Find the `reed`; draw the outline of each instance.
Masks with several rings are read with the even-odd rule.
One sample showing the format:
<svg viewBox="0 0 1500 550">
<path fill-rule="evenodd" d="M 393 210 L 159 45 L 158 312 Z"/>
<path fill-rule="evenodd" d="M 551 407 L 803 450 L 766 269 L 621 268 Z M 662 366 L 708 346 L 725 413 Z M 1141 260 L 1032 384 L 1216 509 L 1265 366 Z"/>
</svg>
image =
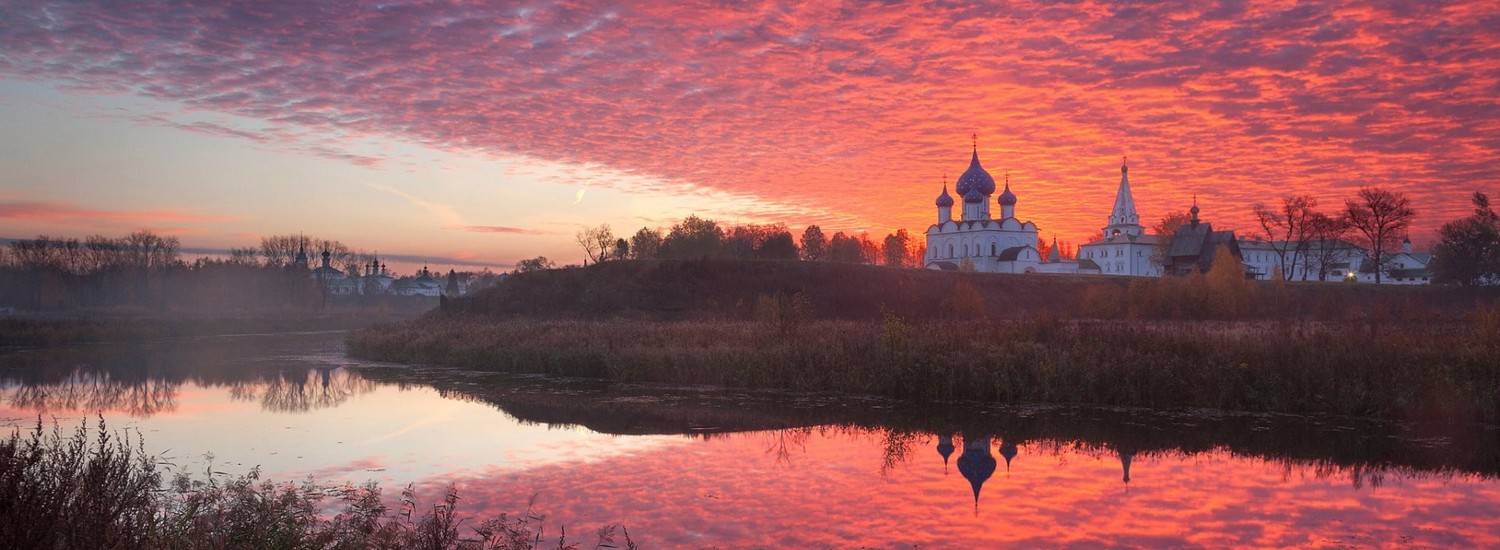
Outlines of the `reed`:
<svg viewBox="0 0 1500 550">
<path fill-rule="evenodd" d="M 623 381 L 710 385 L 876 395 L 929 400 L 967 399 L 1004 402 L 1049 402 L 1151 407 L 1197 407 L 1266 412 L 1346 414 L 1412 420 L 1500 422 L 1500 358 L 1489 323 L 1464 321 L 1404 323 L 1388 319 L 1338 322 L 1081 320 L 1039 316 L 1016 320 L 904 319 L 889 312 L 880 320 L 801 320 L 788 335 L 783 321 L 694 320 L 682 321 L 501 319 L 450 314 L 356 331 L 346 338 L 350 355 L 376 360 L 447 365 L 474 369 L 606 378 Z"/>
<path fill-rule="evenodd" d="M 441 501 L 428 507 L 420 503 L 410 487 L 402 493 L 400 508 L 391 511 L 376 484 L 330 488 L 307 483 L 296 485 L 260 480 L 258 470 L 234 479 L 210 473 L 199 479 L 180 473 L 165 485 L 156 460 L 144 453 L 141 439 L 121 440 L 108 431 L 101 418 L 93 434 L 85 423 L 68 435 L 55 426 L 46 430 L 40 421 L 27 435 L 18 430 L 0 443 L 0 541 L 13 548 L 185 549 L 336 548 L 397 548 L 498 550 L 579 547 L 565 536 L 544 536 L 543 517 L 528 510 L 515 516 L 504 515 L 472 525 L 457 514 L 458 492 L 450 486 Z M 596 531 L 596 547 L 614 547 L 617 528 L 611 526 Z M 627 533 L 622 531 L 626 548 L 635 548 Z"/>
</svg>

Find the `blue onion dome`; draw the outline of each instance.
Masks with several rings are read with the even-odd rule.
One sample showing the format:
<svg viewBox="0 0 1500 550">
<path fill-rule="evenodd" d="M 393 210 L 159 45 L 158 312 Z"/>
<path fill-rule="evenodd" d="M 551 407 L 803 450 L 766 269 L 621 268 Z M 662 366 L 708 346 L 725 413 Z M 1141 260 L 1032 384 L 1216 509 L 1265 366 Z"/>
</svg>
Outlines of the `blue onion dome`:
<svg viewBox="0 0 1500 550">
<path fill-rule="evenodd" d="M 951 207 L 954 203 L 954 199 L 949 194 L 947 190 L 946 183 L 943 188 L 942 194 L 937 197 L 936 202 L 936 207 Z"/>
<path fill-rule="evenodd" d="M 963 195 L 964 202 L 969 203 L 983 203 L 986 197 L 977 189 L 971 186 L 966 194 Z"/>
<path fill-rule="evenodd" d="M 998 203 L 1003 206 L 1014 206 L 1017 201 L 1017 197 L 1010 190 L 1007 181 L 1003 192 L 998 199 Z"/>
<path fill-rule="evenodd" d="M 988 196 L 993 194 L 996 188 L 995 180 L 987 171 L 983 169 L 978 158 L 976 147 L 969 168 L 961 175 L 956 184 L 956 191 L 961 195 L 966 195 L 971 189 L 976 190 L 983 196 Z"/>
</svg>

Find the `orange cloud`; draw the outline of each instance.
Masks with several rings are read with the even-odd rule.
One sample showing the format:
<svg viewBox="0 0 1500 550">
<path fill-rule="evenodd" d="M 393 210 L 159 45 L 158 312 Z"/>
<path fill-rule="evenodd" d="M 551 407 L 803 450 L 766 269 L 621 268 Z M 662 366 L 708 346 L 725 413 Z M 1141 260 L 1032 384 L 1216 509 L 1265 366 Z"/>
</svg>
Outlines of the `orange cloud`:
<svg viewBox="0 0 1500 550">
<path fill-rule="evenodd" d="M 559 2 L 515 7 L 440 1 L 405 7 L 308 4 L 248 9 L 162 4 L 135 6 L 26 2 L 11 9 L 0 42 L 7 52 L 3 74 L 129 91 L 317 135 L 385 135 L 440 148 L 522 154 L 570 164 L 599 166 L 701 186 L 705 193 L 741 194 L 823 211 L 844 228 L 926 228 L 942 177 L 964 170 L 969 134 L 977 132 L 985 166 L 1011 174 L 1020 216 L 1037 222 L 1043 234 L 1079 241 L 1105 224 L 1121 154 L 1131 156 L 1137 204 L 1146 221 L 1185 209 L 1196 193 L 1205 218 L 1222 227 L 1253 228 L 1252 205 L 1296 193 L 1312 194 L 1333 211 L 1361 185 L 1385 186 L 1411 194 L 1419 213 L 1418 234 L 1468 213 L 1468 194 L 1500 180 L 1500 105 L 1493 100 L 1500 85 L 1500 13 L 1491 2 L 1395 3 L 1379 6 L 1348 0 L 1302 6 L 1269 1 L 1218 4 L 1013 2 L 1004 5 L 879 3 L 855 9 L 832 1 L 709 7 L 657 1 L 615 6 Z M 197 125 L 190 130 L 262 141 L 268 137 L 239 129 Z M 822 222 L 799 214 L 786 213 L 788 225 Z M 348 162 L 374 164 L 381 159 L 351 156 Z M 345 153 L 307 149 L 336 159 Z"/>
</svg>

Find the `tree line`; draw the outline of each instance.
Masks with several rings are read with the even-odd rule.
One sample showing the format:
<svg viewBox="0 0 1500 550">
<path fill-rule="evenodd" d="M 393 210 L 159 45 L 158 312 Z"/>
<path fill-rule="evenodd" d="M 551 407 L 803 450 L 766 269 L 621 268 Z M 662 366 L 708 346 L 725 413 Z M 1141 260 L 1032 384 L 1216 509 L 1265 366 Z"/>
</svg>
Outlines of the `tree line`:
<svg viewBox="0 0 1500 550">
<path fill-rule="evenodd" d="M 803 230 L 799 239 L 783 224 L 747 224 L 725 228 L 713 220 L 691 215 L 666 230 L 643 227 L 630 236 L 616 236 L 608 224 L 580 229 L 575 236 L 575 241 L 583 249 L 586 264 L 614 260 L 635 259 L 639 260 L 721 258 L 821 261 L 922 268 L 926 252 L 925 244 L 915 239 L 904 229 L 899 229 L 877 242 L 864 233 L 851 234 L 840 231 L 828 236 L 819 225 L 810 225 Z M 556 263 L 545 256 L 518 261 L 516 272 L 524 272 L 556 267 Z"/>
<path fill-rule="evenodd" d="M 630 236 L 616 236 L 608 224 L 580 229 L 574 237 L 583 251 L 586 263 L 628 259 L 678 259 L 723 258 L 819 261 L 921 268 L 925 266 L 926 247 L 920 236 L 914 237 L 905 229 L 899 229 L 876 241 L 864 233 L 835 232 L 831 237 L 818 225 L 808 225 L 797 239 L 785 224 L 741 225 L 725 228 L 714 221 L 691 215 L 667 230 L 643 227 Z M 557 267 L 555 262 L 542 256 L 519 261 L 516 265 L 517 273 Z M 1071 258 L 1075 253 L 1066 242 L 1059 246 L 1062 257 Z M 1045 258 L 1053 245 L 1040 241 L 1037 247 Z"/>
<path fill-rule="evenodd" d="M 0 305 L 29 311 L 117 310 L 121 312 L 170 310 L 216 312 L 288 310 L 318 310 L 328 306 L 332 299 L 325 285 L 311 277 L 309 269 L 320 266 L 323 252 L 329 253 L 329 265 L 351 275 L 362 275 L 376 256 L 333 240 L 300 235 L 276 235 L 261 238 L 258 247 L 231 248 L 225 256 L 183 260 L 179 238 L 138 230 L 122 237 L 55 238 L 46 235 L 12 241 L 0 250 Z M 498 283 L 499 275 L 487 270 L 480 272 L 450 272 L 449 281 L 473 288 Z M 309 265 L 305 267 L 296 262 L 299 252 L 309 255 Z"/>
</svg>

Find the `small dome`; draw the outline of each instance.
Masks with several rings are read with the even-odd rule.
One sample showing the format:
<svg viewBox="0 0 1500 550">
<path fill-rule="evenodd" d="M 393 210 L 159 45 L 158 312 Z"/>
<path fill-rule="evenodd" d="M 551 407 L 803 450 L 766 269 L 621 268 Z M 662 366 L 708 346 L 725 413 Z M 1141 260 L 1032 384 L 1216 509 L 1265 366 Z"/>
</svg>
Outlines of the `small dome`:
<svg viewBox="0 0 1500 550">
<path fill-rule="evenodd" d="M 983 203 L 986 197 L 977 189 L 973 187 L 970 187 L 967 193 L 962 196 L 965 203 Z"/>
<path fill-rule="evenodd" d="M 1010 190 L 1007 181 L 1003 192 L 998 199 L 999 204 L 1003 206 L 1014 206 L 1017 201 L 1017 197 Z"/>
<path fill-rule="evenodd" d="M 936 198 L 936 207 L 951 207 L 954 203 L 954 199 L 949 194 L 945 185 L 941 194 Z"/>
<path fill-rule="evenodd" d="M 1190 209 L 1190 213 L 1195 219 L 1200 212 L 1199 208 L 1195 203 Z"/>
<path fill-rule="evenodd" d="M 955 190 L 961 195 L 966 196 L 970 190 L 976 190 L 983 196 L 988 196 L 993 194 L 996 188 L 995 181 L 991 175 L 983 169 L 978 158 L 976 149 L 973 154 L 969 168 L 963 173 L 957 181 Z"/>
</svg>

